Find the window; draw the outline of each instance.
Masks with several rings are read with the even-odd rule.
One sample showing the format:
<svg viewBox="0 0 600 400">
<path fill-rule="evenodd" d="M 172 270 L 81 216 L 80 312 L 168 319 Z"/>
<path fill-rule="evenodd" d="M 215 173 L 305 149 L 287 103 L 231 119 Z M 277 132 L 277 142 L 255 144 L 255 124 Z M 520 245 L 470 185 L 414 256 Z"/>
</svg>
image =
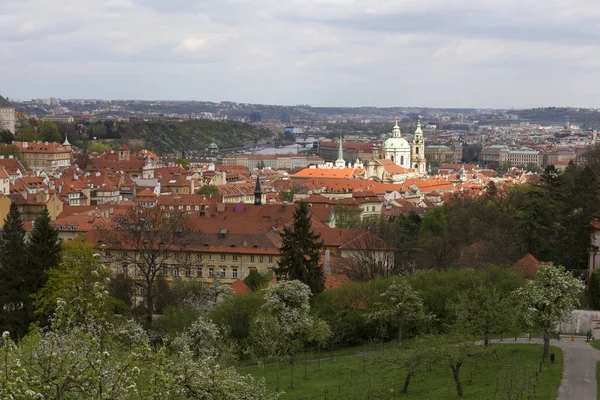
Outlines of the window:
<svg viewBox="0 0 600 400">
<path fill-rule="evenodd" d="M 127 265 L 123 265 L 122 268 L 122 272 L 124 275 L 128 275 L 128 267 Z"/>
<path fill-rule="evenodd" d="M 232 278 L 237 278 L 238 276 L 238 269 L 236 268 L 232 268 Z"/>
<path fill-rule="evenodd" d="M 269 263 L 273 263 L 273 256 L 268 256 L 268 261 Z"/>
<path fill-rule="evenodd" d="M 226 275 L 226 270 L 225 268 L 221 268 L 220 273 L 220 277 L 224 278 Z"/>
<path fill-rule="evenodd" d="M 186 269 L 185 276 L 187 277 L 191 277 L 191 269 L 187 268 L 189 269 Z"/>
<path fill-rule="evenodd" d="M 177 268 L 176 267 L 173 271 L 173 276 L 178 277 L 179 275 L 179 269 Z"/>
<path fill-rule="evenodd" d="M 196 258 L 197 260 L 201 260 L 202 258 L 202 254 L 198 253 L 196 256 Z"/>
<path fill-rule="evenodd" d="M 209 260 L 212 261 L 214 260 L 214 255 L 212 254 L 209 255 Z"/>
<path fill-rule="evenodd" d="M 191 258 L 191 254 L 189 253 L 187 253 L 185 259 L 186 257 L 186 259 L 188 262 Z"/>
<path fill-rule="evenodd" d="M 202 267 L 198 267 L 197 270 L 197 277 L 203 277 L 203 269 Z"/>
<path fill-rule="evenodd" d="M 162 274 L 163 276 L 167 276 L 168 275 L 168 271 L 167 267 L 163 267 L 162 270 Z"/>
<path fill-rule="evenodd" d="M 214 277 L 214 269 L 215 268 L 211 267 L 209 269 L 209 277 Z"/>
<path fill-rule="evenodd" d="M 232 261 L 238 261 L 238 255 L 232 255 Z"/>
<path fill-rule="evenodd" d="M 220 257 L 220 261 L 224 261 L 226 260 L 226 256 L 225 254 L 221 254 Z"/>
<path fill-rule="evenodd" d="M 259 256 L 259 262 L 262 263 L 264 262 L 264 256 L 260 255 L 262 256 Z"/>
<path fill-rule="evenodd" d="M 256 256 L 252 255 L 250 257 L 250 262 L 253 263 L 255 262 L 255 257 Z"/>
</svg>

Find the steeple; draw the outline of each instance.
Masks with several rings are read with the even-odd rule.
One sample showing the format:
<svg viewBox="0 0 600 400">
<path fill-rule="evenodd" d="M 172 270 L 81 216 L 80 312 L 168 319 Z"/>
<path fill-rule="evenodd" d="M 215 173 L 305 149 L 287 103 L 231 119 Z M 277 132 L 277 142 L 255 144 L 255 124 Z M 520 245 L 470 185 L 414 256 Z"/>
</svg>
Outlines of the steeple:
<svg viewBox="0 0 600 400">
<path fill-rule="evenodd" d="M 341 168 L 345 167 L 345 161 L 343 157 L 343 143 L 342 136 L 340 135 L 338 151 L 338 158 L 335 162 L 335 167 Z"/>
<path fill-rule="evenodd" d="M 401 131 L 398 125 L 398 119 L 396 116 L 395 123 L 395 124 L 392 131 L 392 136 L 398 138 L 402 137 L 401 136 Z"/>
<path fill-rule="evenodd" d="M 71 146 L 71 145 L 68 140 L 68 133 L 65 133 L 65 139 L 62 145 L 65 146 Z"/>
<path fill-rule="evenodd" d="M 262 204 L 262 192 L 260 184 L 260 178 L 257 172 L 256 184 L 254 192 L 255 198 L 254 204 L 257 206 L 263 205 Z"/>
<path fill-rule="evenodd" d="M 414 139 L 422 139 L 423 136 L 423 132 L 421 126 L 420 120 L 419 118 L 417 125 L 417 127 L 414 133 Z"/>
</svg>

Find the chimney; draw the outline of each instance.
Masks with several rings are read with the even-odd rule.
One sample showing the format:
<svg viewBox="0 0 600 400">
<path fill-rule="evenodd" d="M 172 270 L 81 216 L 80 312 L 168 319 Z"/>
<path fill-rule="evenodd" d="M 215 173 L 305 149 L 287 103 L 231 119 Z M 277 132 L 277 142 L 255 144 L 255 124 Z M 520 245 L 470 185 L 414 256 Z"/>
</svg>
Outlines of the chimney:
<svg viewBox="0 0 600 400">
<path fill-rule="evenodd" d="M 330 250 L 325 250 L 325 273 L 326 275 L 330 275 L 331 273 L 331 257 Z"/>
<path fill-rule="evenodd" d="M 13 155 L 9 155 L 8 157 L 9 159 L 13 159 L 15 157 Z"/>
</svg>

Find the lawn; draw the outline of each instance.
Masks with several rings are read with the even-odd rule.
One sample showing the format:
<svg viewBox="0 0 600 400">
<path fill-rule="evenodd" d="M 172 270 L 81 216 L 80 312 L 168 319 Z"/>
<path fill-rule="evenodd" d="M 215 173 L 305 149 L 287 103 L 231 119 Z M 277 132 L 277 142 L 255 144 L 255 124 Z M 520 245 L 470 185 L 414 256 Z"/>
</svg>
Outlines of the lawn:
<svg viewBox="0 0 600 400">
<path fill-rule="evenodd" d="M 384 351 L 378 351 L 335 358 L 324 358 L 319 361 L 303 362 L 296 363 L 293 369 L 294 389 L 290 389 L 291 371 L 290 364 L 270 365 L 264 368 L 258 367 L 246 367 L 242 369 L 258 378 L 265 377 L 269 389 L 276 391 L 278 379 L 280 389 L 286 393 L 281 396 L 281 400 L 292 399 L 304 400 L 317 399 L 338 400 L 391 399 L 458 399 L 450 366 L 440 363 L 433 366 L 430 371 L 419 372 L 412 378 L 407 394 L 400 394 L 406 373 L 392 362 L 398 355 L 387 346 Z M 464 393 L 463 399 L 501 399 L 512 398 L 522 393 L 524 399 L 535 394 L 535 398 L 552 399 L 556 397 L 562 374 L 562 354 L 560 348 L 552 347 L 551 351 L 556 355 L 555 362 L 546 361 L 540 374 L 539 369 L 541 346 L 532 344 L 498 344 L 493 346 L 496 351 L 474 363 L 465 363 L 461 370 L 461 377 Z"/>
<path fill-rule="evenodd" d="M 600 340 L 593 340 L 589 342 L 588 342 L 592 347 L 598 350 L 600 350 Z"/>
</svg>

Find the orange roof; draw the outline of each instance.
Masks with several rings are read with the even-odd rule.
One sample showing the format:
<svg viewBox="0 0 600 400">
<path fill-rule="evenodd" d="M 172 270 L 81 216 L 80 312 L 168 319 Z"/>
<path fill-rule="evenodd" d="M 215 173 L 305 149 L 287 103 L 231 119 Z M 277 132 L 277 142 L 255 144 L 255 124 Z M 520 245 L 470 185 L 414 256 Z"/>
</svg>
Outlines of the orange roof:
<svg viewBox="0 0 600 400">
<path fill-rule="evenodd" d="M 512 271 L 521 273 L 524 277 L 526 279 L 532 280 L 536 278 L 537 270 L 542 263 L 529 253 L 515 263 L 510 269 Z"/>
<path fill-rule="evenodd" d="M 247 294 L 252 293 L 252 291 L 245 283 L 245 282 L 237 278 L 234 282 L 229 285 L 233 291 L 237 294 Z"/>
<path fill-rule="evenodd" d="M 326 290 L 330 290 L 338 288 L 347 283 L 351 281 L 350 280 L 346 275 L 342 274 L 325 274 L 324 277 L 324 289 Z"/>
<path fill-rule="evenodd" d="M 20 150 L 24 153 L 70 153 L 70 150 L 66 147 L 58 143 L 54 142 L 16 142 L 16 141 L 12 144 L 18 146 Z"/>
<path fill-rule="evenodd" d="M 324 178 L 347 179 L 353 178 L 359 173 L 364 170 L 360 168 L 334 168 L 330 169 L 326 168 L 306 168 L 293 175 L 294 178 L 311 178 L 315 177 Z"/>
</svg>

